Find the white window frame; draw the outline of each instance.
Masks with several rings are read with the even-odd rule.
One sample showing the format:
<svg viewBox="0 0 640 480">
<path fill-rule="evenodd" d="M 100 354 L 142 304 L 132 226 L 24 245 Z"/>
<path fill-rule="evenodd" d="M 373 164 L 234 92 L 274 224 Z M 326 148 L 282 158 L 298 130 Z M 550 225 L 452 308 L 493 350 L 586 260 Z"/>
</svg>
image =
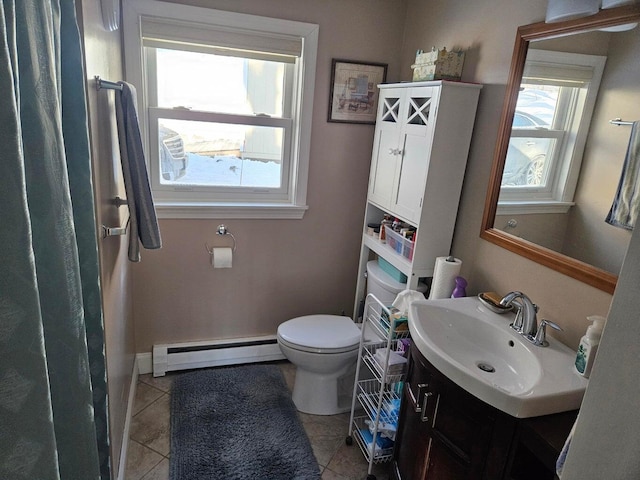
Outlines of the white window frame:
<svg viewBox="0 0 640 480">
<path fill-rule="evenodd" d="M 588 132 L 606 59 L 604 56 L 585 55 L 532 49 L 527 52 L 527 61 L 536 65 L 543 71 L 546 66 L 557 71 L 566 65 L 567 71 L 567 79 L 571 79 L 571 70 L 588 72 L 590 78 L 588 88 L 579 93 L 560 96 L 557 110 L 562 114 L 555 119 L 552 128 L 547 130 L 520 128 L 512 128 L 511 137 L 526 137 L 555 138 L 557 142 L 546 188 L 526 187 L 501 187 L 497 210 L 497 215 L 556 213 L 566 213 L 574 204 L 573 200 L 579 177 Z M 580 118 L 575 113 L 577 104 L 583 104 Z"/>
<path fill-rule="evenodd" d="M 126 79 L 138 89 L 138 108 L 140 125 L 158 218 L 249 218 L 272 219 L 301 219 L 308 208 L 306 203 L 309 163 L 311 127 L 319 26 L 314 24 L 236 13 L 150 0 L 127 0 L 123 5 L 123 27 Z M 219 188 L 206 187 L 200 188 L 160 185 L 158 168 L 149 168 L 158 154 L 157 142 L 149 142 L 153 121 L 157 124 L 157 118 L 197 119 L 212 121 L 222 118 L 221 114 L 149 107 L 142 34 L 142 19 L 151 17 L 160 18 L 162 22 L 191 23 L 235 32 L 246 31 L 275 36 L 289 36 L 301 40 L 302 50 L 296 76 L 293 80 L 293 99 L 292 118 L 268 120 L 270 124 L 288 127 L 284 130 L 289 133 L 285 138 L 284 155 L 289 155 L 290 161 L 284 167 L 283 178 L 285 182 L 281 189 L 243 189 L 239 195 L 238 190 Z M 229 114 L 226 118 L 236 121 L 241 120 Z M 264 125 L 264 120 L 257 116 L 257 122 Z"/>
</svg>

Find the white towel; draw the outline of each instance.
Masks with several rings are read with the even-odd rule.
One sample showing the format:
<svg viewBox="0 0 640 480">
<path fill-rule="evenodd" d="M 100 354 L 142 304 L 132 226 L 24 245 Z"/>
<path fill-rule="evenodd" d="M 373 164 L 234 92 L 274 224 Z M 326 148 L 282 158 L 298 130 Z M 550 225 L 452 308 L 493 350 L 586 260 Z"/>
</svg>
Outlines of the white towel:
<svg viewBox="0 0 640 480">
<path fill-rule="evenodd" d="M 129 233 L 129 244 L 128 257 L 131 262 L 140 262 L 140 241 L 145 249 L 156 249 L 161 248 L 161 238 L 149 182 L 139 126 L 136 105 L 136 91 L 134 86 L 125 82 L 118 82 L 122 87 L 122 91 L 116 91 L 116 114 L 121 160 L 128 206 L 130 214 Z"/>
<path fill-rule="evenodd" d="M 423 294 L 419 292 L 412 290 L 407 289 L 400 292 L 396 297 L 392 304 L 392 306 L 396 308 L 401 312 L 408 312 L 409 306 L 412 302 L 419 300 L 424 300 L 425 298 Z"/>
<path fill-rule="evenodd" d="M 640 207 L 640 120 L 633 123 L 628 147 L 623 166 L 621 177 L 619 181 L 618 188 L 611 208 L 605 220 L 609 224 L 631 230 L 633 229 Z"/>
</svg>

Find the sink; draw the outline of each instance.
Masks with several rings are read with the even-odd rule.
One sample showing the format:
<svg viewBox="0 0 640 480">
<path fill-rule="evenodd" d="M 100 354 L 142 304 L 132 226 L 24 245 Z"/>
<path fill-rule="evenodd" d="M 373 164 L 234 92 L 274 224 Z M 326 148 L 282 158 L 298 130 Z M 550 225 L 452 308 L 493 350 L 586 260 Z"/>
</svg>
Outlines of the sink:
<svg viewBox="0 0 640 480">
<path fill-rule="evenodd" d="M 557 340 L 548 337 L 549 347 L 535 346 L 509 327 L 514 318 L 514 313 L 498 314 L 486 308 L 476 297 L 417 301 L 412 303 L 409 310 L 409 327 L 413 342 L 426 359 L 442 373 L 468 392 L 492 406 L 515 417 L 522 418 L 552 414 L 579 408 L 588 382 L 574 371 L 575 352 Z"/>
</svg>

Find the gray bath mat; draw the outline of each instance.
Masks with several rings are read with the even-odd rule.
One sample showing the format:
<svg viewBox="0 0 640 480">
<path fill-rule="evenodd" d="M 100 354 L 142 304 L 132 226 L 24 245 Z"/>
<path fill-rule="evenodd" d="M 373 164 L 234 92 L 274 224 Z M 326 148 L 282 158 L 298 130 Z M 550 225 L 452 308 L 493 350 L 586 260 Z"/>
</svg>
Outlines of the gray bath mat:
<svg viewBox="0 0 640 480">
<path fill-rule="evenodd" d="M 299 419 L 280 369 L 274 365 L 249 365 L 235 367 L 200 370 L 182 374 L 174 380 L 171 402 L 171 433 L 170 480 L 320 480 L 319 468 L 307 436 Z"/>
</svg>

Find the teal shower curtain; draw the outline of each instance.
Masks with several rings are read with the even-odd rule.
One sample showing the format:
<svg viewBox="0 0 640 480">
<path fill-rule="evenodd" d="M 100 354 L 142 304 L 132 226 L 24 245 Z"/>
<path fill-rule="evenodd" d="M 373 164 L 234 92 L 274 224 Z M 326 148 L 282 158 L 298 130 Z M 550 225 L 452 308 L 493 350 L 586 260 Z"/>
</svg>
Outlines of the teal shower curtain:
<svg viewBox="0 0 640 480">
<path fill-rule="evenodd" d="M 73 0 L 0 0 L 0 478 L 13 480 L 40 479 L 110 479 L 105 362 L 98 261 L 81 47 Z"/>
</svg>

